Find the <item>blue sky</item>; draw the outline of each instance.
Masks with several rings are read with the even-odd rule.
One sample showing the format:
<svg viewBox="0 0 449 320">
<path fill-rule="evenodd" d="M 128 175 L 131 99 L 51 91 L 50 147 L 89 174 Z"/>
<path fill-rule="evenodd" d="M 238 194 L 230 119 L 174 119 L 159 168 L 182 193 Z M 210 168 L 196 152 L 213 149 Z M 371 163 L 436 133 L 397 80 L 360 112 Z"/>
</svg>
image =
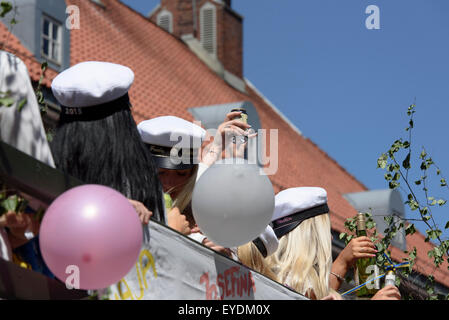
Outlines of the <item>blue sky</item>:
<svg viewBox="0 0 449 320">
<path fill-rule="evenodd" d="M 449 114 L 449 0 L 372 0 L 368 1 L 332 0 L 251 0 L 234 0 L 232 4 L 234 10 L 244 16 L 244 75 L 270 100 L 309 138 L 370 189 L 383 189 L 389 187 L 384 178 L 384 171 L 376 168 L 377 158 L 399 137 L 407 138 L 404 128 L 408 125 L 407 108 L 416 99 L 415 127 L 412 138 L 412 164 L 419 165 L 418 158 L 422 145 L 449 179 L 449 145 L 447 125 Z M 364 12 L 369 5 L 376 5 L 380 11 L 380 30 L 368 30 L 364 24 L 369 15 Z M 158 0 L 124 0 L 123 2 L 146 15 L 158 4 Z M 435 186 L 430 193 L 437 198 L 449 199 L 449 190 Z M 438 223 L 443 228 L 449 217 L 440 209 L 434 212 Z M 419 178 L 421 172 L 411 170 L 411 182 Z M 413 186 L 417 193 L 422 195 L 420 187 Z M 412 217 L 416 214 L 407 210 L 407 216 Z"/>
</svg>

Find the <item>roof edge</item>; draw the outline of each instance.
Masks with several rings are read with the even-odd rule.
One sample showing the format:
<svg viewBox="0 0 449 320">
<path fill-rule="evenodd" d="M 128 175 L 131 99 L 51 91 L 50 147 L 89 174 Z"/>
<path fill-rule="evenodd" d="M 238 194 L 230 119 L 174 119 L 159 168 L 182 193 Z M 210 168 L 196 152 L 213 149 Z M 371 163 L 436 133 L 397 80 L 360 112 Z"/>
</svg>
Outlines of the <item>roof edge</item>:
<svg viewBox="0 0 449 320">
<path fill-rule="evenodd" d="M 158 4 L 148 13 L 147 18 L 150 19 L 156 11 L 160 8 L 161 8 L 160 2 L 159 4 Z"/>
<path fill-rule="evenodd" d="M 247 85 L 269 106 L 283 119 L 295 132 L 302 136 L 303 136 L 302 132 L 275 106 L 269 99 L 260 92 L 250 80 L 245 77 L 244 76 L 244 80 Z"/>
</svg>

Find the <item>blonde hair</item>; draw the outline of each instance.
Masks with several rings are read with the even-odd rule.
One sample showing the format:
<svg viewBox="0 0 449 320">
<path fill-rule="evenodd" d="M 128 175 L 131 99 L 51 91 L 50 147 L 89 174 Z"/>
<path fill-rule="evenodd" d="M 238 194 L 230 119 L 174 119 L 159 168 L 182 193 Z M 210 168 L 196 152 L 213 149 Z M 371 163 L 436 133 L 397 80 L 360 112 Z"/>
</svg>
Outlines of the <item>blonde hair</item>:
<svg viewBox="0 0 449 320">
<path fill-rule="evenodd" d="M 248 243 L 237 248 L 237 253 L 238 257 L 241 263 L 250 268 L 254 270 L 275 281 L 277 281 L 277 276 L 270 267 L 267 262 L 266 258 L 264 258 L 252 241 Z"/>
<path fill-rule="evenodd" d="M 193 169 L 192 173 L 187 182 L 178 194 L 176 198 L 173 203 L 173 207 L 178 207 L 181 213 L 182 212 L 183 212 L 189 204 L 191 202 L 193 191 L 195 184 L 197 176 L 198 169 L 198 165 L 195 165 Z M 168 193 L 170 193 L 171 190 L 170 189 Z"/>
<path fill-rule="evenodd" d="M 296 291 L 310 298 L 321 299 L 331 293 L 336 294 L 334 290 L 330 288 L 329 279 L 332 263 L 332 252 L 331 229 L 329 214 L 322 214 L 305 220 L 291 232 L 281 238 L 279 243 L 279 247 L 275 254 L 268 258 L 268 263 L 277 275 L 278 281 L 289 286 Z"/>
</svg>

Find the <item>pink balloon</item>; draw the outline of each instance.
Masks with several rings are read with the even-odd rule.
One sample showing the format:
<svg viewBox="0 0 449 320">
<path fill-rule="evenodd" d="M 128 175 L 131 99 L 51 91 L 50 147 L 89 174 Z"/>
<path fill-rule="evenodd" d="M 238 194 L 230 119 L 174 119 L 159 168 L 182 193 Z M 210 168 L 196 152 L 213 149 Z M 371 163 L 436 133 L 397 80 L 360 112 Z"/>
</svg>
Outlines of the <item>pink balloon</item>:
<svg viewBox="0 0 449 320">
<path fill-rule="evenodd" d="M 54 275 L 65 283 L 76 284 L 77 280 L 73 278 L 79 269 L 79 288 L 87 290 L 105 288 L 117 282 L 129 272 L 137 260 L 142 244 L 143 236 L 141 223 L 135 210 L 126 197 L 114 189 L 99 185 L 83 185 L 69 190 L 60 195 L 49 207 L 45 214 L 41 225 L 39 238 L 42 255 L 47 265 Z"/>
</svg>

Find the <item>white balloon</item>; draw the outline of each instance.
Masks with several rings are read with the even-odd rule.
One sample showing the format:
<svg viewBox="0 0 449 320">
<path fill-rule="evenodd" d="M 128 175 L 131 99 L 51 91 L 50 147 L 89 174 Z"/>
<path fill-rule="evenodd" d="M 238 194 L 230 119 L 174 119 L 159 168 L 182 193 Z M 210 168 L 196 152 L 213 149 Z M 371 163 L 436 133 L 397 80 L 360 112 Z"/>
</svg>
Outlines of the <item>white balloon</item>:
<svg viewBox="0 0 449 320">
<path fill-rule="evenodd" d="M 260 167 L 254 164 L 242 163 L 230 163 L 225 160 L 220 160 L 208 169 L 197 182 L 194 189 L 192 199 L 192 209 L 195 220 L 201 231 L 206 235 L 208 239 L 216 244 L 227 248 L 236 247 L 247 243 L 258 237 L 265 229 L 270 222 L 273 215 L 274 205 L 274 191 L 271 183 L 267 176 L 260 173 Z"/>
</svg>

